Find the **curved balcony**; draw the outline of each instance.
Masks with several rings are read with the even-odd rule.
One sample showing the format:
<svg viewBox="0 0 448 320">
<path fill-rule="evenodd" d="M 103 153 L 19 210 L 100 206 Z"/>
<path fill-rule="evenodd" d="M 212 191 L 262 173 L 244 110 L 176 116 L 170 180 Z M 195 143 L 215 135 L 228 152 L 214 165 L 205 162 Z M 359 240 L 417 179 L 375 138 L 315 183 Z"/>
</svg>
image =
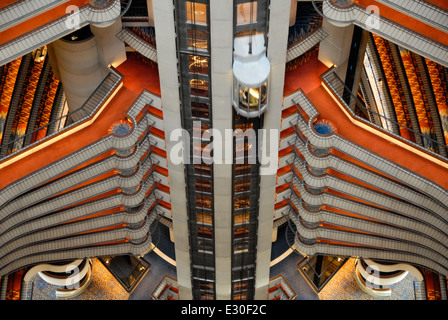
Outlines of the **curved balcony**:
<svg viewBox="0 0 448 320">
<path fill-rule="evenodd" d="M 296 240 L 296 245 L 299 251 L 314 254 L 328 254 L 338 256 L 350 256 L 375 257 L 379 259 L 400 261 L 428 267 L 443 273 L 447 272 L 447 259 L 448 249 L 445 245 L 448 232 L 448 210 L 444 202 L 438 200 L 447 198 L 447 191 L 430 181 L 423 178 L 418 186 L 403 176 L 415 178 L 419 176 L 401 167 L 405 175 L 397 174 L 396 168 L 389 171 L 386 167 L 397 167 L 393 162 L 366 161 L 362 153 L 367 152 L 371 160 L 379 156 L 345 139 L 334 131 L 335 123 L 320 132 L 319 124 L 325 121 L 303 93 L 299 92 L 292 97 L 285 98 L 285 107 L 289 105 L 288 101 L 297 105 L 298 111 L 288 118 L 291 126 L 295 128 L 297 140 L 289 140 L 293 151 L 296 156 L 290 159 L 291 216 L 300 235 Z M 335 151 L 322 156 L 316 155 L 311 149 L 311 145 Z M 316 176 L 308 170 L 309 166 L 324 170 L 324 175 Z M 312 228 L 300 222 L 299 217 L 313 226 L 319 222 L 319 228 Z M 324 189 L 320 194 L 311 193 L 308 187 Z M 367 166 L 350 163 L 352 157 L 355 161 L 361 159 Z M 350 156 L 346 159 L 340 158 L 343 153 Z M 406 215 L 413 210 L 416 210 L 412 216 Z M 353 178 L 361 182 L 352 184 Z M 430 191 L 429 185 L 436 187 Z M 361 185 L 367 183 L 368 189 Z M 440 197 L 434 196 L 441 191 Z M 294 212 L 300 215 L 294 218 Z M 408 230 L 401 230 L 405 225 Z M 340 177 L 339 172 L 345 175 Z M 423 218 L 426 212 L 430 213 Z"/>
<path fill-rule="evenodd" d="M 353 23 L 365 29 L 370 30 L 379 35 L 410 50 L 435 61 L 443 65 L 448 66 L 448 42 L 446 42 L 446 35 L 437 29 L 431 30 L 423 26 L 417 28 L 421 33 L 414 31 L 412 27 L 417 25 L 420 21 L 412 22 L 408 16 L 389 12 L 390 8 L 384 7 L 380 7 L 381 15 L 376 16 L 366 9 L 367 5 L 363 1 L 356 3 L 352 1 L 338 0 L 324 0 L 323 3 L 322 13 L 328 20 L 336 25 L 344 26 Z"/>
<path fill-rule="evenodd" d="M 43 12 L 69 1 L 70 0 L 42 0 L 38 2 L 31 0 L 26 0 L 24 1 L 16 1 L 4 7 L 0 8 L 0 32 L 13 26 L 35 15 Z"/>
<path fill-rule="evenodd" d="M 426 23 L 444 31 L 448 33 L 448 11 L 435 5 L 431 3 L 426 1 L 412 0 L 407 1 L 393 0 L 378 0 L 378 2 L 382 3 L 388 6 Z"/>
<path fill-rule="evenodd" d="M 75 11 L 63 15 L 58 18 L 43 25 L 37 28 L 33 25 L 33 29 L 23 34 L 18 32 L 16 37 L 0 45 L 0 55 L 2 58 L 0 65 L 5 64 L 33 50 L 63 37 L 73 32 L 73 24 L 78 28 L 83 27 L 90 23 L 100 26 L 106 26 L 117 20 L 123 13 L 122 1 L 116 0 L 111 0 L 103 7 L 93 6 L 88 3 L 79 8 L 79 11 Z M 11 29 L 9 38 L 15 31 Z M 37 23 L 41 23 L 39 20 Z"/>
</svg>

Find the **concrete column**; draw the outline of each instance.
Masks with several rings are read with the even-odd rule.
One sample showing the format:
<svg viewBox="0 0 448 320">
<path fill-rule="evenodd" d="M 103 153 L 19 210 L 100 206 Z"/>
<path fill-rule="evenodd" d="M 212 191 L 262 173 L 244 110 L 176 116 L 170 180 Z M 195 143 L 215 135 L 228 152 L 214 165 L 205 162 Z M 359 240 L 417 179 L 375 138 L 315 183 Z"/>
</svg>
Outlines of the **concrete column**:
<svg viewBox="0 0 448 320">
<path fill-rule="evenodd" d="M 50 62 L 52 69 L 54 77 L 58 80 L 61 81 L 61 77 L 59 71 L 58 62 L 57 64 L 57 59 L 53 43 L 49 43 L 48 45 L 47 43 L 47 56 L 50 60 Z"/>
<path fill-rule="evenodd" d="M 170 140 L 170 133 L 175 129 L 182 128 L 181 122 L 180 101 L 179 93 L 176 48 L 175 27 L 173 2 L 165 0 L 153 0 L 154 22 L 156 30 L 161 30 L 161 32 L 156 32 L 157 50 L 161 92 L 162 108 L 164 115 L 164 129 L 166 136 L 166 149 L 169 159 L 172 148 L 179 142 Z M 184 167 L 184 164 L 174 164 L 169 160 L 168 164 L 170 187 L 171 194 L 174 195 L 171 199 L 177 271 L 177 277 L 179 292 L 179 298 L 183 300 L 192 300 L 192 285 L 190 267 L 189 241 L 186 191 Z"/>
<path fill-rule="evenodd" d="M 273 229 L 272 234 L 272 242 L 273 242 L 277 241 L 278 235 L 278 227 L 277 227 Z"/>
<path fill-rule="evenodd" d="M 294 25 L 296 21 L 297 7 L 297 0 L 291 0 L 290 16 L 289 25 L 290 27 Z"/>
<path fill-rule="evenodd" d="M 122 30 L 122 24 L 121 20 L 116 20 L 113 24 L 106 27 L 97 26 L 91 25 L 91 30 L 95 37 L 98 52 L 100 61 L 105 67 L 111 65 L 114 67 L 116 67 L 126 60 L 125 44 L 120 40 L 115 35 Z"/>
<path fill-rule="evenodd" d="M 350 53 L 351 44 L 353 36 L 354 24 L 344 27 L 338 27 L 324 19 L 323 24 L 323 28 L 330 34 L 320 43 L 318 59 L 328 67 L 335 65 L 337 68 L 337 74 L 344 82 L 348 64 L 348 60 Z"/>
<path fill-rule="evenodd" d="M 150 26 L 154 26 L 154 17 L 153 4 L 153 0 L 147 0 L 148 18 L 148 22 Z"/>
<path fill-rule="evenodd" d="M 232 76 L 233 38 L 233 1 L 210 0 L 210 10 L 211 68 L 212 102 L 213 128 L 219 130 L 222 136 L 223 150 L 228 145 L 233 145 L 233 137 L 226 141 L 224 133 L 226 129 L 232 129 L 232 105 L 231 96 L 233 80 Z M 216 300 L 231 299 L 231 288 L 232 224 L 232 164 L 219 164 L 214 162 L 214 210 L 215 244 Z"/>
<path fill-rule="evenodd" d="M 358 57 L 355 71 L 352 89 L 352 92 L 356 95 L 359 89 L 361 78 L 364 68 L 363 69 L 364 62 L 364 58 L 366 50 L 369 37 L 369 32 L 364 30 L 362 33 L 363 33 L 360 44 L 359 45 Z M 356 102 L 353 98 L 350 102 L 352 104 L 350 105 L 353 109 Z"/>
<path fill-rule="evenodd" d="M 267 134 L 263 137 L 266 142 L 266 151 L 262 151 L 268 156 L 274 156 L 268 165 L 262 167 L 260 183 L 259 211 L 258 226 L 258 238 L 256 268 L 255 297 L 256 300 L 264 300 L 268 298 L 268 291 L 273 230 L 273 223 L 275 200 L 276 175 L 278 163 L 278 152 L 279 134 L 281 126 L 281 116 L 285 71 L 285 66 L 291 4 L 290 0 L 277 0 L 275 4 L 270 6 L 270 10 L 267 55 L 271 65 L 271 69 L 269 95 L 268 108 L 264 115 L 264 128 Z M 274 150 L 271 149 L 270 143 L 271 139 L 275 139 L 274 146 Z M 274 165 L 270 169 L 266 170 L 269 165 Z M 273 132 L 269 132 L 272 128 Z"/>
<path fill-rule="evenodd" d="M 101 62 L 97 47 L 96 39 L 93 36 L 85 40 L 79 41 L 56 40 L 53 44 L 54 51 L 61 80 L 63 84 L 70 112 L 75 110 L 81 107 L 98 86 L 108 73 L 107 69 Z M 75 116 L 73 120 L 78 120 Z"/>
</svg>

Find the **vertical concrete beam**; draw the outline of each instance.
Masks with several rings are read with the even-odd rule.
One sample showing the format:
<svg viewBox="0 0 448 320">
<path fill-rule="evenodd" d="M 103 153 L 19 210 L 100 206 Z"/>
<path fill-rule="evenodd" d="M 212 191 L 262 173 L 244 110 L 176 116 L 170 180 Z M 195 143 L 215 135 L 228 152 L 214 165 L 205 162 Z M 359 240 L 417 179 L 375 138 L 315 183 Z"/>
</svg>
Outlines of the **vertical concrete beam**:
<svg viewBox="0 0 448 320">
<path fill-rule="evenodd" d="M 95 39 L 97 43 L 97 49 L 99 54 L 100 62 L 105 66 L 113 65 L 111 66 L 116 67 L 126 60 L 125 44 L 120 40 L 115 35 L 122 30 L 122 23 L 120 19 L 112 24 L 106 27 L 102 27 L 93 25 L 90 26 L 92 32 L 95 36 Z"/>
<path fill-rule="evenodd" d="M 268 291 L 270 268 L 270 262 L 273 231 L 273 221 L 275 201 L 275 197 L 276 175 L 278 163 L 278 152 L 279 134 L 281 126 L 281 115 L 285 73 L 285 66 L 291 4 L 291 0 L 278 0 L 270 4 L 270 10 L 267 55 L 271 65 L 270 83 L 268 108 L 264 115 L 264 129 L 266 129 L 266 133 L 263 138 L 266 143 L 266 150 L 264 154 L 274 156 L 273 161 L 266 166 L 273 165 L 270 169 L 265 171 L 265 174 L 260 177 L 260 195 L 259 200 L 258 235 L 255 290 L 255 299 L 260 300 L 264 300 L 268 298 Z M 270 144 L 271 139 L 275 142 L 272 150 Z M 273 130 L 272 135 L 270 130 Z"/>
<path fill-rule="evenodd" d="M 337 68 L 337 74 L 344 82 L 350 53 L 351 44 L 353 36 L 354 25 L 345 26 L 345 27 L 336 26 L 325 19 L 324 18 L 322 27 L 330 34 L 320 43 L 319 50 L 318 59 L 328 67 L 335 65 Z"/>
<path fill-rule="evenodd" d="M 53 46 L 55 55 L 51 57 L 56 57 L 51 62 L 57 61 L 59 73 L 63 84 L 69 108 L 69 111 L 73 111 L 81 107 L 98 86 L 108 73 L 107 67 L 101 64 L 95 37 L 91 37 L 82 41 L 67 41 L 62 39 L 53 42 Z M 77 120 L 76 113 L 73 119 Z"/>
<path fill-rule="evenodd" d="M 233 1 L 211 0 L 210 5 L 211 72 L 213 128 L 219 130 L 222 136 L 222 145 L 225 150 L 225 145 L 232 145 L 234 139 L 225 140 L 225 129 L 232 129 L 232 104 L 231 97 L 232 83 L 233 31 Z M 231 299 L 231 289 L 232 223 L 232 164 L 218 164 L 214 162 L 214 212 L 215 242 L 216 300 Z"/>
<path fill-rule="evenodd" d="M 150 26 L 154 26 L 154 17 L 153 4 L 153 0 L 147 0 L 148 18 L 148 22 Z"/>
<path fill-rule="evenodd" d="M 183 300 L 192 300 L 192 287 L 190 261 L 190 252 L 189 243 L 186 189 L 183 164 L 174 164 L 170 159 L 170 153 L 172 149 L 178 142 L 169 139 L 172 130 L 182 128 L 181 119 L 177 63 L 174 10 L 173 2 L 165 0 L 153 0 L 154 23 L 156 30 L 157 51 L 160 80 L 162 108 L 164 115 L 164 129 L 166 136 L 166 149 L 168 156 L 168 165 L 170 186 L 170 193 L 177 196 L 171 198 L 172 213 L 177 271 L 177 277 L 179 292 L 179 298 Z"/>
<path fill-rule="evenodd" d="M 297 7 L 297 0 L 291 0 L 290 17 L 289 26 L 293 26 L 294 25 L 296 21 Z"/>
</svg>

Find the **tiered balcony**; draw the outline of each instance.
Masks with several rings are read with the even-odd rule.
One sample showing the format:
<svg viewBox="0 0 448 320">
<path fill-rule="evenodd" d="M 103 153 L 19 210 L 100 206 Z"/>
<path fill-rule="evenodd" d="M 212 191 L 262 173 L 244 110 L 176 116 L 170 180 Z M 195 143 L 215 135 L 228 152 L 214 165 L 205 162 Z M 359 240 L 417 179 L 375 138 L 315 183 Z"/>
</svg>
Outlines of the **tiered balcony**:
<svg viewBox="0 0 448 320">
<path fill-rule="evenodd" d="M 410 50 L 437 62 L 443 65 L 448 65 L 448 39 L 445 32 L 421 22 L 376 1 L 375 5 L 379 8 L 379 17 L 373 16 L 370 10 L 365 10 L 372 2 L 365 0 L 358 0 L 354 1 L 346 0 L 323 0 L 323 13 L 328 20 L 338 25 L 347 25 L 353 23 L 365 29 L 370 30 L 376 34 Z"/>
<path fill-rule="evenodd" d="M 25 148 L 2 159 L 0 164 L 3 176 L 0 194 L 2 204 L 1 237 L 6 245 L 2 247 L 1 274 L 7 274 L 23 266 L 40 262 L 89 256 L 132 254 L 142 254 L 151 247 L 151 224 L 161 214 L 171 218 L 169 183 L 167 178 L 165 142 L 162 123 L 163 115 L 159 96 L 143 88 L 159 91 L 157 70 L 149 66 L 143 66 L 131 58 L 119 67 L 124 75 L 113 69 L 82 107 L 65 116 L 76 120 L 61 131 L 32 143 Z M 139 74 L 146 68 L 146 81 L 140 81 L 140 77 L 127 75 Z M 45 127 L 28 134 L 24 138 L 33 137 Z M 66 238 L 67 233 L 72 235 L 71 239 Z M 24 248 L 13 252 L 13 248 Z"/>
<path fill-rule="evenodd" d="M 73 32 L 73 27 L 83 27 L 90 23 L 95 24 L 104 25 L 112 22 L 119 18 L 124 9 L 120 0 L 112 0 L 104 1 L 102 6 L 98 6 L 87 0 L 71 0 L 70 2 L 56 7 L 10 28 L 0 32 L 0 37 L 2 40 L 0 47 L 1 65 L 5 64 L 36 49 Z M 66 11 L 68 5 L 78 6 L 79 10 L 68 13 Z M 74 20 L 78 20 L 76 24 L 70 27 Z"/>
<path fill-rule="evenodd" d="M 344 87 L 333 86 L 331 77 L 337 77 L 332 69 L 320 77 L 325 68 L 315 59 L 296 70 L 297 74 L 307 74 L 307 77 L 292 78 L 293 82 L 301 90 L 285 95 L 282 122 L 282 130 L 278 177 L 277 182 L 276 217 L 280 218 L 286 211 L 285 207 L 289 207 L 289 217 L 297 229 L 295 245 L 300 252 L 312 255 L 317 254 L 337 256 L 349 256 L 354 255 L 376 257 L 387 260 L 398 260 L 431 268 L 443 274 L 447 274 L 446 253 L 442 253 L 437 242 L 446 238 L 438 229 L 447 227 L 444 218 L 448 210 L 443 200 L 434 203 L 435 199 L 448 199 L 446 179 L 437 176 L 446 177 L 448 163 L 439 156 L 423 148 L 370 123 L 354 113 L 344 100 Z M 337 132 L 322 134 L 313 125 L 326 119 L 330 121 Z M 414 238 L 417 231 L 433 239 L 425 243 L 427 255 L 423 258 L 420 246 L 423 242 Z M 398 230 L 396 226 L 409 226 L 410 233 Z M 428 210 L 434 212 L 423 219 L 420 214 Z M 285 182 L 289 184 L 289 196 L 284 186 Z"/>
<path fill-rule="evenodd" d="M 288 282 L 284 276 L 280 274 L 280 275 L 270 279 L 269 284 L 268 295 L 268 299 L 271 300 L 293 300 L 297 297 L 297 293 L 295 291 Z"/>
<path fill-rule="evenodd" d="M 161 281 L 154 290 L 151 295 L 152 299 L 157 300 L 179 300 L 179 291 L 177 288 L 177 280 L 167 275 L 165 275 Z"/>
</svg>

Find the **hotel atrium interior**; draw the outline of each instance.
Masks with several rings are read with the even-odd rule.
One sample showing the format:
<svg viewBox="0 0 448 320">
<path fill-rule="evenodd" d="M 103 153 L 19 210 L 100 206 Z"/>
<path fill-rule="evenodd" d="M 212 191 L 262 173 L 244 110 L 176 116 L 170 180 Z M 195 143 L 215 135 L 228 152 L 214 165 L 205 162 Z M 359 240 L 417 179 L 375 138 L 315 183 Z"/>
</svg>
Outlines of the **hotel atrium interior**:
<svg viewBox="0 0 448 320">
<path fill-rule="evenodd" d="M 1 0 L 0 9 L 0 300 L 447 300 L 448 258 L 448 0 Z"/>
</svg>

